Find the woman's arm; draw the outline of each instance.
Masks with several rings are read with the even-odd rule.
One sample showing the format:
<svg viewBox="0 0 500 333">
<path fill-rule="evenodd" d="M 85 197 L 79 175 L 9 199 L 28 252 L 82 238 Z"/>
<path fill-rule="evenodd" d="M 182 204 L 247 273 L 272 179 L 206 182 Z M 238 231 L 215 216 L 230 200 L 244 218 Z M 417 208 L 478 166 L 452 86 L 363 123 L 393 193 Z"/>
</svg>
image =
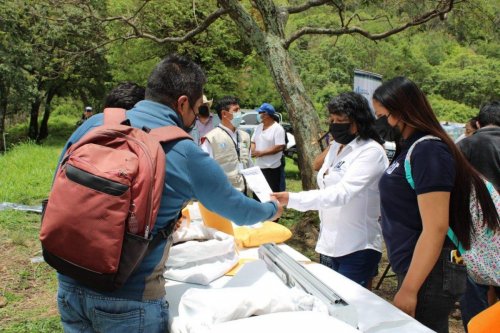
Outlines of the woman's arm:
<svg viewBox="0 0 500 333">
<path fill-rule="evenodd" d="M 382 150 L 375 147 L 372 147 L 360 153 L 351 163 L 343 175 L 341 180 L 337 183 L 320 190 L 313 190 L 296 193 L 290 193 L 288 200 L 288 207 L 301 211 L 314 210 L 342 206 L 349 202 L 366 188 L 375 182 L 377 182 L 387 166 L 387 158 Z"/>
<path fill-rule="evenodd" d="M 313 163 L 313 168 L 315 171 L 319 171 L 321 168 L 324 162 L 325 158 L 328 153 L 331 146 L 328 147 L 316 157 Z"/>
<path fill-rule="evenodd" d="M 414 318 L 417 301 L 417 294 L 425 280 L 438 260 L 446 235 L 449 224 L 449 214 L 450 192 L 429 192 L 417 196 L 418 204 L 423 226 L 423 230 L 419 237 L 415 248 L 410 266 L 400 289 L 396 294 L 393 301 L 394 305 Z"/>
</svg>

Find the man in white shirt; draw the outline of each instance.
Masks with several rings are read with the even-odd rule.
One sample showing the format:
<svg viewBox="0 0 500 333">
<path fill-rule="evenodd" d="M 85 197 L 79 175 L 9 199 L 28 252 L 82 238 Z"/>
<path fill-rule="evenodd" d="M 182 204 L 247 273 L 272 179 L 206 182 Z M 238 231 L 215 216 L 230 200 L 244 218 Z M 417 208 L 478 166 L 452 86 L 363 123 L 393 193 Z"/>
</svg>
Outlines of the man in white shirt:
<svg viewBox="0 0 500 333">
<path fill-rule="evenodd" d="M 218 162 L 235 188 L 246 194 L 246 186 L 244 178 L 240 173 L 241 169 L 247 168 L 252 165 L 250 154 L 250 135 L 244 131 L 237 129 L 242 119 L 238 98 L 227 95 L 217 102 L 215 108 L 221 123 L 207 134 L 201 139 L 202 143 L 201 148 Z"/>
<path fill-rule="evenodd" d="M 258 110 L 262 123 L 257 126 L 252 136 L 251 143 L 251 147 L 252 157 L 255 157 L 255 163 L 262 171 L 273 192 L 280 192 L 280 184 L 281 174 L 285 171 L 280 168 L 281 164 L 281 160 L 285 146 L 285 133 L 284 129 L 275 119 L 276 112 L 273 106 L 268 103 L 263 103 Z"/>
</svg>

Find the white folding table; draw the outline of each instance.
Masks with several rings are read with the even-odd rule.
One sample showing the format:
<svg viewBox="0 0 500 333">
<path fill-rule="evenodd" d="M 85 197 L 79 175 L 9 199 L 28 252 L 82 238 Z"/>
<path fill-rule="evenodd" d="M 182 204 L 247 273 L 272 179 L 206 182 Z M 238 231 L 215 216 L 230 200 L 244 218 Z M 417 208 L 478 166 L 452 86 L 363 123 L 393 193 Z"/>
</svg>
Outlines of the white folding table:
<svg viewBox="0 0 500 333">
<path fill-rule="evenodd" d="M 330 269 L 320 264 L 312 262 L 306 257 L 289 246 L 281 243 L 279 247 L 293 258 L 301 263 L 314 275 L 331 288 L 346 301 L 354 306 L 358 315 L 358 328 L 361 332 L 370 333 L 434 332 L 380 297 L 345 277 Z M 253 270 L 252 265 L 247 264 L 248 268 L 241 271 L 233 277 L 224 276 L 214 281 L 209 286 L 204 286 L 167 280 L 166 285 L 167 298 L 170 304 L 170 324 L 172 328 L 178 316 L 178 307 L 181 296 L 187 290 L 191 288 L 223 288 L 228 284 L 236 287 L 240 282 L 247 285 L 260 274 L 266 274 L 258 269 Z M 259 260 L 257 247 L 240 251 L 240 259 L 252 259 Z M 245 327 L 238 328 L 238 333 L 245 333 Z"/>
</svg>

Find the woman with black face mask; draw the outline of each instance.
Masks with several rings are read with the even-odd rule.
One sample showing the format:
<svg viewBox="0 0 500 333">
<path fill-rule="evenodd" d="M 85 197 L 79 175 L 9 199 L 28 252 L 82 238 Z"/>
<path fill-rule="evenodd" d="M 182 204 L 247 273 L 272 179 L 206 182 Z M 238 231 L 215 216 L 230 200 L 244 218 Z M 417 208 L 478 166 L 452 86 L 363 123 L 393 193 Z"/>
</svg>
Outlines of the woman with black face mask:
<svg viewBox="0 0 500 333">
<path fill-rule="evenodd" d="M 448 316 L 457 301 L 464 292 L 466 277 L 465 267 L 452 255 L 456 249 L 452 239 L 457 239 L 465 249 L 469 249 L 474 235 L 471 207 L 480 205 L 484 223 L 492 232 L 500 230 L 499 217 L 488 191 L 479 173 L 470 165 L 440 124 L 425 94 L 414 82 L 404 77 L 396 77 L 384 83 L 376 89 L 373 95 L 373 104 L 377 116 L 401 133 L 402 139 L 399 143 L 399 151 L 381 178 L 379 184 L 382 214 L 381 223 L 390 264 L 398 279 L 398 290 L 393 301 L 394 305 L 436 332 L 445 333 L 449 331 Z M 471 190 L 477 195 L 477 202 L 471 200 Z M 457 236 L 447 237 L 448 228 Z"/>
<path fill-rule="evenodd" d="M 365 98 L 357 93 L 350 92 L 341 94 L 331 100 L 327 106 L 330 114 L 330 125 L 329 130 L 334 139 L 327 152 L 322 166 L 317 175 L 319 190 L 305 191 L 297 193 L 282 192 L 274 194 L 281 204 L 300 211 L 319 210 L 321 228 L 316 250 L 320 255 L 320 262 L 363 286 L 367 287 L 376 274 L 382 251 L 382 236 L 378 220 L 380 216 L 378 182 L 388 163 L 381 139 L 374 128 L 375 119 Z"/>
</svg>

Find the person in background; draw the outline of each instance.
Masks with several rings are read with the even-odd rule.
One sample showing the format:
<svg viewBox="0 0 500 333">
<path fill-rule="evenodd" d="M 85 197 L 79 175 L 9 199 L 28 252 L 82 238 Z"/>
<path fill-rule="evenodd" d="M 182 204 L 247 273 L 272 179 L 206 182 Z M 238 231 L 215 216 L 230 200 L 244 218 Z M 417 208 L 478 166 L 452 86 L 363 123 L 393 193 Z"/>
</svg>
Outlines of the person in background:
<svg viewBox="0 0 500 333">
<path fill-rule="evenodd" d="M 140 101 L 144 100 L 145 96 L 145 88 L 134 83 L 130 82 L 125 82 L 119 84 L 114 88 L 110 91 L 105 100 L 104 105 L 105 108 L 122 108 L 126 110 L 130 110 Z"/>
<path fill-rule="evenodd" d="M 320 254 L 320 263 L 336 271 L 366 288 L 377 271 L 382 251 L 382 236 L 379 222 L 380 210 L 380 201 L 378 187 L 378 181 L 388 165 L 388 160 L 382 145 L 383 141 L 376 132 L 374 126 L 375 119 L 365 98 L 359 94 L 351 92 L 341 94 L 330 101 L 327 107 L 330 114 L 330 131 L 335 141 L 328 148 L 322 166 L 317 175 L 319 189 L 294 193 L 286 192 L 272 193 L 282 205 L 301 211 L 318 210 L 321 222 L 320 232 L 315 251 Z"/>
<path fill-rule="evenodd" d="M 449 226 L 454 232 L 459 241 L 467 250 L 470 246 L 472 223 L 470 205 L 470 193 L 472 189 L 478 194 L 479 203 L 483 209 L 485 223 L 495 231 L 498 225 L 498 215 L 487 189 L 479 174 L 473 169 L 438 121 L 424 93 L 408 78 L 398 77 L 384 83 L 376 89 L 373 95 L 373 103 L 377 118 L 386 117 L 388 126 L 399 129 L 402 137 L 399 151 L 381 178 L 379 184 L 381 203 L 382 229 L 392 270 L 398 275 L 398 290 L 393 300 L 394 305 L 436 332 L 448 332 L 448 316 L 457 301 L 465 292 L 466 268 L 450 259 L 450 252 L 456 248 L 446 235 Z M 414 181 L 414 190 L 409 184 L 405 170 L 404 163 L 409 148 L 417 140 L 429 134 L 437 137 L 441 140 L 426 140 L 415 146 L 411 156 L 411 174 Z"/>
<path fill-rule="evenodd" d="M 459 148 L 472 166 L 491 182 L 496 189 L 500 191 L 500 101 L 493 101 L 483 106 L 480 110 L 478 116 L 474 118 L 478 128 L 474 133 L 470 134 L 458 143 Z M 467 287 L 464 297 L 460 300 L 462 319 L 465 328 L 467 331 L 467 325 L 471 318 L 489 306 L 488 297 L 489 286 L 477 284 L 469 277 L 467 280 Z M 497 285 L 496 290 L 497 295 L 500 295 L 500 289 Z"/>
<path fill-rule="evenodd" d="M 465 138 L 470 136 L 475 133 L 475 132 L 478 128 L 477 121 L 478 121 L 478 117 L 477 116 L 472 118 L 464 125 L 465 130 L 464 133 L 458 137 L 455 141 L 456 144 Z"/>
<path fill-rule="evenodd" d="M 282 168 L 281 167 L 281 160 L 285 146 L 285 133 L 284 129 L 275 119 L 276 112 L 273 106 L 268 103 L 263 103 L 257 110 L 262 122 L 256 128 L 251 139 L 251 151 L 252 155 L 255 159 L 255 164 L 260 168 L 270 187 L 273 192 L 279 192 L 280 190 Z"/>
<path fill-rule="evenodd" d="M 239 191 L 246 193 L 247 189 L 244 177 L 240 174 L 240 170 L 250 167 L 252 163 L 250 155 L 250 135 L 244 131 L 238 129 L 242 118 L 238 98 L 231 96 L 225 96 L 218 101 L 215 106 L 216 111 L 221 123 L 202 138 L 202 143 L 201 148 L 206 152 L 221 166 L 232 185 Z"/>
<path fill-rule="evenodd" d="M 168 332 L 168 304 L 165 297 L 164 265 L 168 257 L 169 242 L 166 236 L 158 245 L 150 250 L 136 269 L 121 288 L 113 292 L 102 293 L 84 286 L 77 281 L 65 275 L 58 274 L 58 305 L 63 328 L 67 332 L 93 331 L 106 332 Z M 162 145 L 166 153 L 165 183 L 156 223 L 151 233 L 153 237 L 172 223 L 176 223 L 180 211 L 186 202 L 196 199 L 209 209 L 239 224 L 253 224 L 259 221 L 278 218 L 281 214 L 282 208 L 277 201 L 261 203 L 246 197 L 231 186 L 219 165 L 205 153 L 192 140 L 179 140 Z M 149 77 L 144 100 L 139 102 L 126 114 L 133 127 L 140 128 L 147 127 L 152 129 L 163 126 L 177 126 L 189 132 L 194 126 L 198 110 L 202 102 L 203 89 L 206 79 L 200 66 L 183 57 L 172 55 L 162 60 L 154 69 Z M 85 134 L 103 123 L 103 114 L 99 113 L 84 122 L 72 135 L 65 146 L 63 153 L 74 143 L 81 139 Z"/>
<path fill-rule="evenodd" d="M 215 128 L 219 123 L 219 119 L 210 112 L 212 106 L 213 100 L 208 100 L 204 94 L 203 96 L 203 103 L 199 109 L 198 119 L 196 121 L 196 125 L 191 134 L 197 143 L 201 146 L 202 142 L 201 139 L 209 132 Z"/>
<path fill-rule="evenodd" d="M 83 113 L 81 119 L 75 124 L 78 126 L 80 126 L 82 124 L 93 115 L 93 111 L 92 107 L 88 106 L 86 106 Z"/>
</svg>

